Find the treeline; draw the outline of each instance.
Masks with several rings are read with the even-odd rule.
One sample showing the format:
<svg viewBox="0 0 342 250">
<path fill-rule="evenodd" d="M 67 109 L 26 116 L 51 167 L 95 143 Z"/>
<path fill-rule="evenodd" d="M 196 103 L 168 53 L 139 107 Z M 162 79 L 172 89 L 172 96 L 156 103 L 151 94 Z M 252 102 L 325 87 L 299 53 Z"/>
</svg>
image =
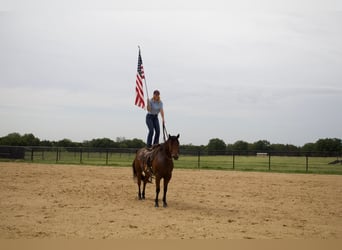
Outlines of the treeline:
<svg viewBox="0 0 342 250">
<path fill-rule="evenodd" d="M 320 139 L 313 143 L 307 143 L 302 146 L 297 146 L 289 144 L 272 144 L 266 140 L 259 140 L 253 143 L 249 143 L 243 140 L 239 140 L 232 144 L 227 144 L 222 140 L 218 138 L 212 138 L 206 146 L 184 145 L 181 146 L 181 149 L 186 152 L 187 151 L 191 152 L 200 150 L 202 152 L 206 152 L 209 154 L 223 154 L 231 152 L 267 152 L 265 153 L 272 152 L 278 153 L 281 152 L 289 154 L 299 154 L 311 152 L 321 152 L 335 154 L 341 154 L 342 150 L 342 143 L 341 139 L 335 138 L 330 138 Z"/>
<path fill-rule="evenodd" d="M 181 145 L 181 151 L 186 152 L 192 152 L 200 150 L 209 154 L 224 154 L 228 152 L 256 152 L 283 152 L 292 153 L 313 152 L 342 153 L 342 143 L 341 139 L 335 138 L 330 138 L 320 139 L 313 143 L 307 143 L 302 146 L 297 146 L 289 144 L 273 144 L 266 140 L 261 140 L 251 143 L 241 140 L 239 140 L 232 144 L 227 144 L 222 139 L 214 138 L 209 140 L 207 145 L 196 146 L 191 144 Z M 33 135 L 32 133 L 22 135 L 18 133 L 11 133 L 3 137 L 0 137 L 0 145 L 13 146 L 31 146 L 54 147 L 79 147 L 102 148 L 140 148 L 146 146 L 145 142 L 140 139 L 135 138 L 133 139 L 127 139 L 124 137 L 117 137 L 115 141 L 109 138 L 100 138 L 78 142 L 74 142 L 69 139 L 64 139 L 57 141 L 41 140 Z"/>
<path fill-rule="evenodd" d="M 140 148 L 145 146 L 145 144 L 142 140 L 134 138 L 135 139 L 127 139 L 123 137 L 117 137 L 115 141 L 111 139 L 107 138 L 101 138 L 93 139 L 88 141 L 88 140 L 81 142 L 74 142 L 69 139 L 64 139 L 57 141 L 41 140 L 33 135 L 32 133 L 22 135 L 18 133 L 11 133 L 6 136 L 0 138 L 0 145 L 7 146 L 30 146 L 53 147 L 79 147 L 102 148 Z"/>
</svg>

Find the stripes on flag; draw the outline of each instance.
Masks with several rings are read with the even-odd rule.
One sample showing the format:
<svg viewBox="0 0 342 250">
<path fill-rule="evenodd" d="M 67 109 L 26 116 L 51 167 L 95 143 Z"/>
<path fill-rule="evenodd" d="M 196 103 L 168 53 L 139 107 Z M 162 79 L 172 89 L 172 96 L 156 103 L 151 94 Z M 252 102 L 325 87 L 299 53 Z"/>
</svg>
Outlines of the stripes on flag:
<svg viewBox="0 0 342 250">
<path fill-rule="evenodd" d="M 138 63 L 136 81 L 136 92 L 135 105 L 140 106 L 138 107 L 144 108 L 145 106 L 144 96 L 143 85 L 143 79 L 145 78 L 144 73 L 143 65 L 141 56 L 140 49 L 139 50 Z"/>
</svg>

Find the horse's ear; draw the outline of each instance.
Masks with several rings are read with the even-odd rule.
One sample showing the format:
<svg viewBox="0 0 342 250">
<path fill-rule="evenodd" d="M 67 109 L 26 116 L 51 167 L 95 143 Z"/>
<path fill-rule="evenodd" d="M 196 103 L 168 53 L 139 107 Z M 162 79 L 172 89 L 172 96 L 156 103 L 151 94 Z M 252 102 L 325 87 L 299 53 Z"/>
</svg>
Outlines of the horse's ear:
<svg viewBox="0 0 342 250">
<path fill-rule="evenodd" d="M 171 134 L 168 134 L 168 138 L 172 137 L 171 136 Z"/>
<path fill-rule="evenodd" d="M 180 135 L 179 133 L 177 136 L 177 140 L 180 136 Z"/>
</svg>

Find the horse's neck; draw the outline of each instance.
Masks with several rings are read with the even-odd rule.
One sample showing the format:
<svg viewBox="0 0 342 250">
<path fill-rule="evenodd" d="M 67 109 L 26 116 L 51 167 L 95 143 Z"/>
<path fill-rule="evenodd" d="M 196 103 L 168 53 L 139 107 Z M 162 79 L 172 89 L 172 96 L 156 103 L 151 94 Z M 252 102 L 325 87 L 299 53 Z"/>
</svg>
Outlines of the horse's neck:
<svg viewBox="0 0 342 250">
<path fill-rule="evenodd" d="M 163 147 L 161 147 L 164 152 L 167 156 L 167 157 L 171 159 L 171 151 L 169 147 L 169 144 L 166 142 L 165 142 L 160 145 Z"/>
</svg>

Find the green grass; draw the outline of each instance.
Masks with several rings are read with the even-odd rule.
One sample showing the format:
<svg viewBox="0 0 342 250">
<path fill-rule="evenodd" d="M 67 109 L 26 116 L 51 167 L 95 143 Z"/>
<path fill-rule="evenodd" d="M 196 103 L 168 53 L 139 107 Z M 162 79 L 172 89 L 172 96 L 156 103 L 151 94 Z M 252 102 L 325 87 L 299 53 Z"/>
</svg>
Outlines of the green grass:
<svg viewBox="0 0 342 250">
<path fill-rule="evenodd" d="M 269 171 L 269 157 L 245 156 L 223 156 L 201 156 L 199 161 L 198 156 L 190 156 L 180 155 L 179 160 L 175 161 L 174 160 L 175 168 L 188 169 L 204 169 L 227 170 L 251 171 L 297 173 L 335 174 L 342 174 L 342 164 L 330 165 L 328 163 L 336 160 L 336 157 L 308 157 L 308 171 L 306 171 L 306 157 L 271 156 L 270 169 Z M 108 153 L 108 160 L 106 152 L 83 152 L 82 154 L 79 152 L 72 152 L 64 151 L 60 152 L 57 159 L 56 151 L 35 151 L 33 155 L 33 162 L 40 163 L 78 164 L 98 165 L 121 166 L 127 167 L 131 166 L 135 153 Z M 25 162 L 31 162 L 31 152 L 27 152 L 25 156 Z"/>
<path fill-rule="evenodd" d="M 306 157 L 296 157 L 274 156 L 271 157 L 270 167 L 269 165 L 269 157 L 245 156 L 235 156 L 233 167 L 233 156 L 201 156 L 199 165 L 197 156 L 182 156 L 179 160 L 175 162 L 175 166 L 179 168 L 206 169 L 236 170 L 245 171 L 266 171 L 291 173 L 306 173 Z M 327 164 L 337 159 L 336 157 L 308 157 L 308 173 L 327 174 L 342 174 L 342 164 L 332 165 Z"/>
<path fill-rule="evenodd" d="M 71 164 L 77 164 L 100 165 L 123 166 L 131 166 L 132 162 L 134 158 L 135 154 L 131 153 L 108 153 L 108 159 L 106 152 L 83 152 L 82 154 L 79 152 L 71 152 L 65 151 L 59 152 L 58 157 L 56 151 L 52 152 L 46 151 L 44 152 L 35 152 L 33 156 L 33 162 L 42 163 L 48 163 Z M 31 154 L 30 152 L 25 155 L 25 161 L 31 161 Z"/>
</svg>

